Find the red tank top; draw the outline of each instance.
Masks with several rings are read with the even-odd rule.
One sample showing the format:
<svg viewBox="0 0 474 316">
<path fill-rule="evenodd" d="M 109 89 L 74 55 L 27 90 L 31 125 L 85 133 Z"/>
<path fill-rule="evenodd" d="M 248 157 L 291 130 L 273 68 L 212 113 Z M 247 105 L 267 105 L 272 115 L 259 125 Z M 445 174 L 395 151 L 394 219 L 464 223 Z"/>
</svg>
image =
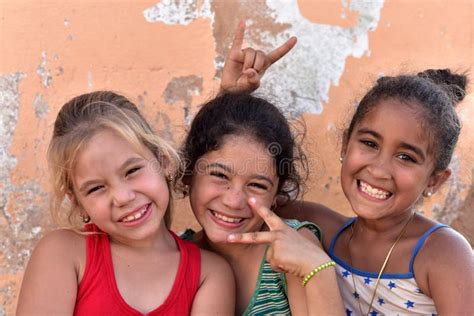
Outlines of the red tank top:
<svg viewBox="0 0 474 316">
<path fill-rule="evenodd" d="M 103 233 L 86 235 L 86 265 L 83 277 L 78 290 L 74 315 L 80 316 L 109 315 L 144 315 L 126 303 L 120 294 L 116 284 L 113 267 L 108 236 Z M 200 278 L 200 252 L 197 246 L 181 239 L 171 232 L 180 250 L 180 261 L 176 277 L 171 291 L 162 305 L 145 315 L 189 315 L 191 310 L 193 300 L 199 286 Z M 87 231 L 101 232 L 95 225 L 87 225 Z"/>
</svg>

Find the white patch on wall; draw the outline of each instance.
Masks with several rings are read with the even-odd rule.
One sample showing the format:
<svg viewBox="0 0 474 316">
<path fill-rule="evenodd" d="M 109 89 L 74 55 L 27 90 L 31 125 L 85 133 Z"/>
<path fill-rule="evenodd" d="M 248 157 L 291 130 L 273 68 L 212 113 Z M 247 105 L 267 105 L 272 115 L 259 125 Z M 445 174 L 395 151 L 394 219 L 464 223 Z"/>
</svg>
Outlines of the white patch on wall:
<svg viewBox="0 0 474 316">
<path fill-rule="evenodd" d="M 47 58 L 46 51 L 43 50 L 41 54 L 41 62 L 36 71 L 39 76 L 44 87 L 49 87 L 50 82 L 52 79 L 51 72 L 47 64 Z"/>
<path fill-rule="evenodd" d="M 151 7 L 143 11 L 144 16 L 146 21 L 152 23 L 157 22 L 161 22 L 168 25 L 187 25 L 196 19 L 201 18 L 208 18 L 213 20 L 213 14 L 211 10 L 210 0 L 204 0 L 198 8 L 198 1 L 194 0 L 162 0 Z"/>
<path fill-rule="evenodd" d="M 272 12 L 272 16 L 275 22 L 292 25 L 286 30 L 277 36 L 272 36 L 262 31 L 260 40 L 270 49 L 278 46 L 291 36 L 298 36 L 298 43 L 292 51 L 269 70 L 262 83 L 261 92 L 265 95 L 276 96 L 278 101 L 288 106 L 287 111 L 295 117 L 304 112 L 319 114 L 323 112 L 323 103 L 328 102 L 329 90 L 331 85 L 337 86 L 344 70 L 346 59 L 350 56 L 358 58 L 369 53 L 368 32 L 376 29 L 379 21 L 383 0 L 368 1 L 364 0 L 352 0 L 349 5 L 343 0 L 341 4 L 358 13 L 358 22 L 356 26 L 350 28 L 312 23 L 301 15 L 297 1 L 277 0 L 266 0 L 267 5 Z"/>
<path fill-rule="evenodd" d="M 87 85 L 89 89 L 92 89 L 93 87 L 93 76 L 91 70 L 88 70 L 87 75 Z"/>
<path fill-rule="evenodd" d="M 282 104 L 283 110 L 291 116 L 297 117 L 304 112 L 319 114 L 323 113 L 323 103 L 329 102 L 329 90 L 332 84 L 337 86 L 343 73 L 346 61 L 349 56 L 360 58 L 365 54 L 370 55 L 368 40 L 368 32 L 376 29 L 380 19 L 380 14 L 384 0 L 341 0 L 344 10 L 350 10 L 358 13 L 358 22 L 354 27 L 346 28 L 338 26 L 313 23 L 302 16 L 298 6 L 297 0 L 266 0 L 267 9 L 255 13 L 266 19 L 270 16 L 275 23 L 289 25 L 287 29 L 277 35 L 270 33 L 268 29 L 259 29 L 259 24 L 246 20 L 247 28 L 252 30 L 254 38 L 246 39 L 249 44 L 258 43 L 259 48 L 267 52 L 282 44 L 291 36 L 298 36 L 298 43 L 292 51 L 267 71 L 259 91 L 263 95 L 271 98 L 276 104 Z M 149 22 L 160 22 L 170 25 L 187 25 L 192 21 L 198 18 L 207 17 L 214 19 L 210 0 L 206 0 L 202 2 L 194 0 L 163 0 L 143 12 L 145 19 Z M 223 59 L 218 56 L 214 63 L 216 68 L 221 68 Z M 240 0 L 239 5 L 244 6 L 252 0 Z M 199 9 L 196 3 L 202 3 Z"/>
</svg>

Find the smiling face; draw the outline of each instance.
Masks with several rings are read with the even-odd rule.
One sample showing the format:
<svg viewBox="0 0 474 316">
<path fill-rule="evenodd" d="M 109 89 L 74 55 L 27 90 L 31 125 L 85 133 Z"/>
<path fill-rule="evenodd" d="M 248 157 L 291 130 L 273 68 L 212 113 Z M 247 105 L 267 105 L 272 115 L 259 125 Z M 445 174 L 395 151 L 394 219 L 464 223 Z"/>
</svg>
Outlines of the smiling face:
<svg viewBox="0 0 474 316">
<path fill-rule="evenodd" d="M 421 125 L 416 110 L 416 105 L 408 105 L 391 98 L 381 102 L 356 125 L 343 149 L 343 162 L 341 170 L 341 181 L 344 192 L 356 214 L 366 219 L 376 219 L 393 216 L 400 214 L 410 209 L 420 197 L 425 189 L 433 191 L 446 179 L 433 174 L 434 164 L 430 150 L 430 138 Z"/>
<path fill-rule="evenodd" d="M 209 241 L 216 243 L 225 242 L 229 233 L 259 231 L 263 225 L 263 220 L 251 210 L 247 202 L 250 197 L 254 197 L 258 204 L 270 207 L 275 197 L 278 187 L 278 178 L 276 173 L 273 159 L 264 146 L 249 137 L 239 136 L 226 136 L 224 143 L 218 150 L 211 151 L 200 157 L 195 166 L 191 182 L 190 195 L 190 201 L 194 214 L 204 230 Z"/>
<path fill-rule="evenodd" d="M 169 194 L 168 187 L 159 164 L 152 152 L 144 146 L 139 154 L 134 146 L 113 132 L 106 130 L 102 130 L 95 135 L 78 154 L 73 172 L 73 185 L 74 195 L 80 207 L 90 216 L 92 221 L 102 230 L 110 235 L 112 239 L 125 243 L 138 243 L 153 239 L 159 229 L 164 227 L 163 217 L 167 209 L 169 201 Z"/>
</svg>

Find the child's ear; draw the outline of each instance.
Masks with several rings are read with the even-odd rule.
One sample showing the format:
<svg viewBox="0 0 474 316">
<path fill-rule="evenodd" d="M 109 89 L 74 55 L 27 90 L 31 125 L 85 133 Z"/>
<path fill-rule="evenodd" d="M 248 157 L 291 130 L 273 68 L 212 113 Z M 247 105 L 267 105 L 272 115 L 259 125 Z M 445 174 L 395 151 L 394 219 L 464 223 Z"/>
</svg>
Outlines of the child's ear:
<svg viewBox="0 0 474 316">
<path fill-rule="evenodd" d="M 349 136 L 348 129 L 345 129 L 343 133 L 342 142 L 340 157 L 340 161 L 342 162 L 344 157 L 345 157 L 348 143 L 349 139 Z"/>
<path fill-rule="evenodd" d="M 428 180 L 428 185 L 424 191 L 423 194 L 426 198 L 437 192 L 441 185 L 445 183 L 452 173 L 450 169 L 444 169 L 444 170 L 436 172 L 431 176 L 429 182 Z"/>
</svg>

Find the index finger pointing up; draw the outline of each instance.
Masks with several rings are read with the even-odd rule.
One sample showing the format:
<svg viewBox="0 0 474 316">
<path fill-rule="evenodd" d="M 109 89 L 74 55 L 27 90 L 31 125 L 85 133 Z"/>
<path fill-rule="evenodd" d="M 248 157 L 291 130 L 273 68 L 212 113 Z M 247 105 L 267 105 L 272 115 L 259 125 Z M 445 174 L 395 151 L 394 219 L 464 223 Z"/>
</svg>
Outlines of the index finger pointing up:
<svg viewBox="0 0 474 316">
<path fill-rule="evenodd" d="M 266 207 L 261 205 L 257 205 L 256 200 L 255 198 L 250 198 L 248 201 L 249 204 L 256 213 L 261 217 L 272 231 L 286 227 L 286 225 L 276 214 Z"/>
<path fill-rule="evenodd" d="M 231 50 L 236 50 L 240 51 L 242 47 L 244 38 L 245 28 L 245 22 L 242 20 L 241 19 L 238 26 L 232 43 Z"/>
</svg>

